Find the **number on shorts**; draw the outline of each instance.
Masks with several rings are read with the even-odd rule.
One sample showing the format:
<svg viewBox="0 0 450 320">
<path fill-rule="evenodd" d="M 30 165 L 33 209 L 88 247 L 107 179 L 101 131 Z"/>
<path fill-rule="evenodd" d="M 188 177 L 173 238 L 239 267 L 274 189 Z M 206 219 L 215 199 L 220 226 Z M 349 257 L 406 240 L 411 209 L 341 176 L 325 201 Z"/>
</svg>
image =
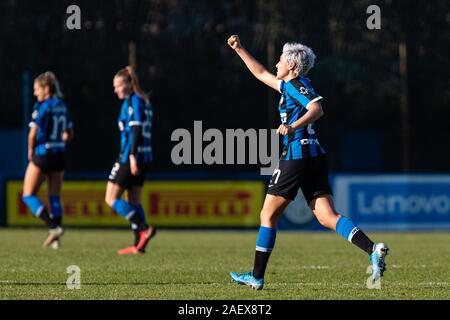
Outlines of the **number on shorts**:
<svg viewBox="0 0 450 320">
<path fill-rule="evenodd" d="M 115 163 L 111 171 L 111 173 L 109 179 L 115 179 L 116 176 L 120 168 L 120 164 L 119 163 Z"/>
<path fill-rule="evenodd" d="M 280 169 L 276 169 L 274 172 L 273 177 L 272 175 L 272 180 L 274 185 L 277 184 L 281 174 L 281 170 Z M 276 177 L 274 180 L 275 175 Z"/>
</svg>

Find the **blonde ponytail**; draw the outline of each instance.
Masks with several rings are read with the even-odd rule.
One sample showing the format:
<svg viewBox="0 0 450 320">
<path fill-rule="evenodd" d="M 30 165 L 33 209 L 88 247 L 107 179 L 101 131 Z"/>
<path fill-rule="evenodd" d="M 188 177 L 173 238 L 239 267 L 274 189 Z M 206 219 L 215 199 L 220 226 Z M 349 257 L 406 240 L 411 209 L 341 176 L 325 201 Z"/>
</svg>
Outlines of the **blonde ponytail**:
<svg viewBox="0 0 450 320">
<path fill-rule="evenodd" d="M 50 94 L 53 96 L 57 96 L 59 98 L 63 98 L 63 93 L 62 93 L 60 84 L 56 76 L 53 72 L 49 71 L 39 75 L 35 80 L 41 87 L 49 87 Z"/>
</svg>

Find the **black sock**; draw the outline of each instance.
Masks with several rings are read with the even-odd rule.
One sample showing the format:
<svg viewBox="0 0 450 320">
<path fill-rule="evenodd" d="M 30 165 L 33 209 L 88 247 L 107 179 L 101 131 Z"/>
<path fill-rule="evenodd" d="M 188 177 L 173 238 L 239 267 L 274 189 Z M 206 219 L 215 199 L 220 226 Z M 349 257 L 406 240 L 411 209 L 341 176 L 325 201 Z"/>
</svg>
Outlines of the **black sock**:
<svg viewBox="0 0 450 320">
<path fill-rule="evenodd" d="M 128 220 L 131 222 L 131 226 L 134 234 L 134 246 L 137 246 L 139 242 L 140 238 L 139 233 L 140 235 L 140 232 L 147 229 L 148 228 L 147 224 L 144 223 L 141 217 L 138 213 L 136 213 Z"/>
<path fill-rule="evenodd" d="M 54 221 L 54 220 L 50 218 L 49 214 L 46 208 L 44 207 L 42 211 L 39 216 L 40 219 L 44 221 L 46 225 L 49 229 L 53 229 L 57 227 L 57 226 Z"/>
<path fill-rule="evenodd" d="M 271 252 L 266 252 L 256 251 L 255 256 L 254 264 L 253 275 L 256 279 L 260 279 L 264 278 L 265 271 L 270 257 Z"/>
<path fill-rule="evenodd" d="M 135 230 L 141 231 L 146 229 L 145 226 L 146 226 L 142 219 L 138 213 L 135 213 L 134 215 L 129 218 L 129 222 L 130 221 L 132 225 L 132 229 Z"/>
<path fill-rule="evenodd" d="M 134 246 L 137 246 L 139 242 L 140 239 L 139 234 L 139 230 L 133 230 L 134 236 Z"/>
<path fill-rule="evenodd" d="M 62 216 L 58 216 L 60 217 L 53 217 L 53 221 L 56 226 L 61 227 L 62 225 Z"/>
<path fill-rule="evenodd" d="M 369 254 L 372 254 L 373 250 L 374 243 L 369 239 L 363 231 L 359 230 L 353 236 L 351 240 L 351 242 Z"/>
</svg>

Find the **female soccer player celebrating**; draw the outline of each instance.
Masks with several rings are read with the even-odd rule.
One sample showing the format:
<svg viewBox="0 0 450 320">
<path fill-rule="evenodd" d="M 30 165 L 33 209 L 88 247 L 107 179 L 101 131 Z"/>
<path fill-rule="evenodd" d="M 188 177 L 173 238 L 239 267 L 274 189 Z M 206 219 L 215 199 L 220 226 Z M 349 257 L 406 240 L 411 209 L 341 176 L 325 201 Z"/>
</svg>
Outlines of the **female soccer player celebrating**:
<svg viewBox="0 0 450 320">
<path fill-rule="evenodd" d="M 144 211 L 140 201 L 146 172 L 152 159 L 151 134 L 152 108 L 148 97 L 139 86 L 137 75 L 131 67 L 126 67 L 118 72 L 113 79 L 114 90 L 118 98 L 124 101 L 121 110 L 118 121 L 119 128 L 121 132 L 121 142 L 120 155 L 111 172 L 107 186 L 105 201 L 111 207 L 122 217 L 130 221 L 135 237 L 134 245 L 118 251 L 118 255 L 144 253 L 149 240 L 155 235 L 156 229 L 147 225 Z M 127 202 L 120 198 L 126 192 Z"/>
<path fill-rule="evenodd" d="M 49 230 L 48 236 L 44 243 L 45 248 L 51 245 L 54 249 L 59 248 L 59 239 L 64 233 L 62 226 L 62 209 L 60 201 L 60 193 L 63 181 L 65 165 L 65 154 L 66 144 L 73 138 L 73 124 L 69 117 L 67 108 L 63 101 L 59 83 L 53 72 L 47 72 L 38 76 L 34 82 L 34 95 L 37 100 L 33 110 L 28 139 L 28 157 L 29 163 L 25 174 L 23 190 L 23 200 L 35 216 L 43 220 Z M 47 179 L 48 186 L 48 197 L 50 208 L 49 213 L 41 200 L 36 196 L 41 185 Z"/>
<path fill-rule="evenodd" d="M 314 124 L 324 113 L 321 106 L 322 97 L 315 92 L 306 76 L 315 63 L 315 55 L 309 47 L 298 43 L 288 43 L 284 45 L 283 51 L 277 66 L 277 74 L 273 75 L 269 72 L 247 51 L 242 46 L 238 36 L 234 35 L 228 39 L 228 44 L 240 57 L 254 76 L 268 86 L 280 92 L 282 96 L 279 105 L 281 121 L 278 131 L 283 137 L 283 143 L 284 149 L 278 167 L 275 171 L 269 184 L 265 201 L 260 215 L 261 223 L 257 241 L 253 272 L 239 274 L 234 272 L 230 273 L 232 280 L 240 284 L 244 284 L 258 290 L 262 289 L 264 285 L 264 275 L 269 258 L 275 244 L 277 224 L 288 204 L 294 200 L 300 187 L 308 204 L 319 222 L 324 226 L 334 231 L 369 254 L 373 270 L 372 281 L 376 281 L 382 276 L 385 269 L 385 259 L 388 249 L 386 245 L 382 243 L 374 244 L 352 220 L 337 213 L 334 208 L 331 188 L 328 179 L 328 172 L 326 155 L 317 138 Z"/>
</svg>

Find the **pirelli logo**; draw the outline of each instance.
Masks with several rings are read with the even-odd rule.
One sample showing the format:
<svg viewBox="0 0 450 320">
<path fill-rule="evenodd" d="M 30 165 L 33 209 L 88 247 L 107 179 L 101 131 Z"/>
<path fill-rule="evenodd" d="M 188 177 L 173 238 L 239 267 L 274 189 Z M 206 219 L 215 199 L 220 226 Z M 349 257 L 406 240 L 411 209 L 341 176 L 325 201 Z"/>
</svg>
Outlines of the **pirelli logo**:
<svg viewBox="0 0 450 320">
<path fill-rule="evenodd" d="M 264 182 L 258 181 L 148 181 L 143 188 L 142 204 L 147 215 L 148 221 L 157 226 L 168 227 L 243 227 L 259 226 L 259 213 L 263 202 L 265 187 Z M 128 226 L 128 222 L 122 219 L 104 203 L 104 194 L 106 185 L 105 181 L 65 181 L 61 197 L 65 223 L 69 226 L 88 226 L 92 227 L 113 226 Z M 22 200 L 22 181 L 8 181 L 7 186 L 7 224 L 13 226 L 41 225 L 42 223 L 31 214 Z M 38 195 L 47 205 L 47 194 L 44 187 Z"/>
<path fill-rule="evenodd" d="M 164 215 L 168 216 L 172 215 L 180 217 L 181 216 L 209 216 L 222 217 L 247 216 L 251 215 L 252 205 L 252 193 L 243 191 L 232 191 L 228 192 L 224 191 L 167 191 L 165 192 L 150 192 L 149 198 L 150 208 L 150 216 L 155 216 Z"/>
</svg>

